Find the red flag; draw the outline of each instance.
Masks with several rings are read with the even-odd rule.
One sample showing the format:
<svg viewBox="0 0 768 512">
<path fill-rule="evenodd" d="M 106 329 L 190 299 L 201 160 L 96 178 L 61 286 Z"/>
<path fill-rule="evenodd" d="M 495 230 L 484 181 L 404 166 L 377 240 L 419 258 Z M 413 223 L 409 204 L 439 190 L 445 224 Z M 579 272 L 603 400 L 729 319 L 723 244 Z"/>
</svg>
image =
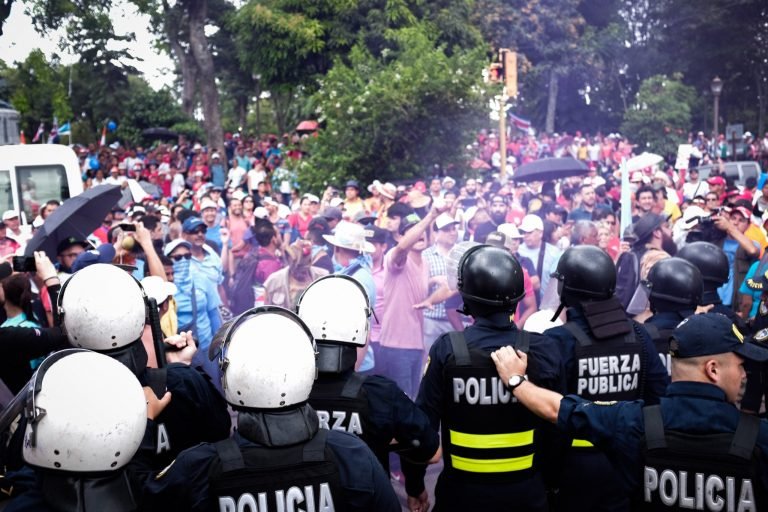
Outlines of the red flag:
<svg viewBox="0 0 768 512">
<path fill-rule="evenodd" d="M 106 145 L 106 134 L 107 130 L 106 126 L 107 125 L 103 126 L 101 137 L 99 144 L 100 147 L 102 147 Z"/>
<path fill-rule="evenodd" d="M 22 130 L 20 133 L 20 144 L 26 144 L 26 140 L 24 131 Z"/>
</svg>

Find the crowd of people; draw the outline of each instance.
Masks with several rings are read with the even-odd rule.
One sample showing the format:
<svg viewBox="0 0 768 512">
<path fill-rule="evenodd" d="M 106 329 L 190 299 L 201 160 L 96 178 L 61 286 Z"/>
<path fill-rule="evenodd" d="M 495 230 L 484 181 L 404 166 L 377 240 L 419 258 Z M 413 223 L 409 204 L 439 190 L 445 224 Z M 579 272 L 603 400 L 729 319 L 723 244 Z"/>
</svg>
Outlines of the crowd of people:
<svg viewBox="0 0 768 512">
<path fill-rule="evenodd" d="M 76 510 L 80 501 L 133 497 L 113 510 L 271 510 L 306 501 L 307 509 L 333 510 L 334 499 L 356 510 L 398 510 L 390 480 L 404 482 L 410 510 L 428 511 L 430 496 L 423 479 L 426 466 L 442 458 L 444 466 L 434 494 L 439 510 L 627 510 L 645 488 L 647 503 L 676 503 L 657 471 L 655 484 L 636 469 L 643 456 L 642 435 L 631 437 L 631 454 L 611 446 L 611 422 L 650 422 L 640 409 L 627 416 L 591 416 L 584 401 L 643 400 L 646 405 L 661 404 L 662 428 L 703 433 L 691 419 L 666 421 L 687 405 L 673 400 L 666 386 L 691 400 L 695 418 L 707 393 L 727 415 L 713 434 L 742 428 L 734 403 L 750 415 L 763 412 L 766 375 L 758 345 L 768 340 L 768 181 L 764 173 L 741 182 L 723 172 L 724 152 L 702 134 L 690 137 L 695 150 L 686 170 L 663 163 L 630 172 L 631 217 L 621 232 L 622 161 L 635 153 L 631 142 L 617 134 L 519 136 L 508 144 L 509 177 L 497 174 L 501 158 L 495 133 L 481 133 L 467 149 L 474 168 L 460 178 L 451 169 L 411 184 L 350 180 L 316 192 L 303 190 L 284 160 L 301 157 L 298 138 L 228 139 L 221 151 L 196 144 L 129 149 L 82 148 L 80 156 L 86 186 L 140 184 L 143 195 L 124 207 L 114 206 L 91 236 L 63 238 L 53 254 L 35 253 L 36 272 L 0 265 L 5 319 L 0 330 L 27 344 L 8 343 L 0 369 L 8 394 L 26 396 L 23 426 L 7 438 L 5 460 L 18 496 L 7 510 Z M 36 424 L 45 450 L 44 415 L 29 406 L 52 368 L 61 368 L 72 386 L 94 386 L 63 363 L 80 359 L 98 375 L 108 364 L 70 351 L 93 350 L 123 363 L 144 387 L 146 431 L 123 439 L 135 458 L 105 457 L 92 467 L 59 465 L 59 458 L 35 453 Z M 18 211 L 5 211 L 0 226 L 0 258 L 18 255 L 59 204 L 51 200 L 40 207 L 31 226 L 20 226 Z M 585 175 L 549 181 L 514 181 L 517 166 L 548 156 L 571 156 L 586 163 Z M 694 504 L 730 500 L 746 511 L 757 499 L 739 482 L 741 495 L 710 490 Z M 75 492 L 62 483 L 74 473 L 99 473 L 94 490 Z M 757 442 L 758 486 L 765 486 L 765 424 L 758 425 Z M 745 394 L 738 393 L 740 360 L 706 358 L 733 352 L 748 359 Z M 768 156 L 768 133 L 763 141 L 745 140 L 748 155 L 757 160 Z M 135 415 L 93 402 L 111 420 L 136 423 Z M 317 434 L 317 426 L 358 435 L 372 451 L 345 438 Z M 693 381 L 726 391 L 694 390 L 677 381 Z M 713 165 L 706 179 L 699 178 L 699 165 Z M 536 417 L 557 423 L 565 438 Z M 292 470 L 312 467 L 292 482 Z M 228 444 L 232 415 L 237 433 Z M 653 456 L 654 469 L 670 460 Z"/>
</svg>

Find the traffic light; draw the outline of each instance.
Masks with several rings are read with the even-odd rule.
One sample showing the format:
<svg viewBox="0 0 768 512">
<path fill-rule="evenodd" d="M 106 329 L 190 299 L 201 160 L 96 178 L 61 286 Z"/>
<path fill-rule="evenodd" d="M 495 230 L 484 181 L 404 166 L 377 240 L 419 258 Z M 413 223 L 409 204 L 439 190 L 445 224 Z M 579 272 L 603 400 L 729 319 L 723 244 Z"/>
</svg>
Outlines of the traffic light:
<svg viewBox="0 0 768 512">
<path fill-rule="evenodd" d="M 517 81 L 517 53 L 509 50 L 502 50 L 501 55 L 503 64 L 504 76 L 504 83 L 507 96 L 515 98 L 518 94 Z"/>
<path fill-rule="evenodd" d="M 491 83 L 499 83 L 503 81 L 503 71 L 501 63 L 490 63 L 488 70 L 488 81 Z"/>
</svg>

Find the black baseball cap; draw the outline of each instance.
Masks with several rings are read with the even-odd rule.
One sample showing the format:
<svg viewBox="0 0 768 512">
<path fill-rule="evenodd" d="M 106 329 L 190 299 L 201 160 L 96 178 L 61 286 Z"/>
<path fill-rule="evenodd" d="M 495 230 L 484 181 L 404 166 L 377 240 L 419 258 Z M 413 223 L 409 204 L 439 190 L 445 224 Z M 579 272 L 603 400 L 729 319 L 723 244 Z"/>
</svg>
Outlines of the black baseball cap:
<svg viewBox="0 0 768 512">
<path fill-rule="evenodd" d="M 331 234 L 331 229 L 328 220 L 323 217 L 314 217 L 310 222 L 308 226 L 308 231 L 317 231 L 323 234 Z"/>
<path fill-rule="evenodd" d="M 388 232 L 380 227 L 373 225 L 369 225 L 365 227 L 365 237 L 369 242 L 376 243 L 387 243 L 387 238 Z"/>
<path fill-rule="evenodd" d="M 90 249 L 91 245 L 86 241 L 79 239 L 75 237 L 68 237 L 59 242 L 57 246 L 57 254 L 60 254 L 72 246 L 79 245 L 85 249 Z"/>
<path fill-rule="evenodd" d="M 410 213 L 405 217 L 401 219 L 399 230 L 400 235 L 403 235 L 406 231 L 414 226 L 419 223 L 421 219 L 418 214 L 414 213 Z"/>
<path fill-rule="evenodd" d="M 743 335 L 729 318 L 722 314 L 709 312 L 705 314 L 693 315 L 682 321 L 674 330 L 670 340 L 670 354 L 676 358 L 687 358 L 728 353 L 733 352 L 744 358 L 759 362 L 768 361 L 768 350 L 753 343 Z"/>
</svg>

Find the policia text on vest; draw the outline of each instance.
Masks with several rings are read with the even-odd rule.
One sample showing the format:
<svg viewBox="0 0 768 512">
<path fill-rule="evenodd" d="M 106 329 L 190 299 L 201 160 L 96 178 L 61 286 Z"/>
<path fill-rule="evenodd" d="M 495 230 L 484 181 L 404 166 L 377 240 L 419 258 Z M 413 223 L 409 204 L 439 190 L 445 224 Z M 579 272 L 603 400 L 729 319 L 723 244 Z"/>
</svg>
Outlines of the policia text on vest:
<svg viewBox="0 0 768 512">
<path fill-rule="evenodd" d="M 302 488 L 295 486 L 291 487 L 286 490 L 276 490 L 273 497 L 275 505 L 274 510 L 268 506 L 268 497 L 266 492 L 260 492 L 255 496 L 250 493 L 244 493 L 238 497 L 222 496 L 218 498 L 220 512 L 297 512 L 301 511 L 312 512 L 334 512 L 335 508 L 329 483 L 325 482 L 319 484 L 319 491 L 316 497 L 313 485 L 307 485 Z"/>
</svg>

